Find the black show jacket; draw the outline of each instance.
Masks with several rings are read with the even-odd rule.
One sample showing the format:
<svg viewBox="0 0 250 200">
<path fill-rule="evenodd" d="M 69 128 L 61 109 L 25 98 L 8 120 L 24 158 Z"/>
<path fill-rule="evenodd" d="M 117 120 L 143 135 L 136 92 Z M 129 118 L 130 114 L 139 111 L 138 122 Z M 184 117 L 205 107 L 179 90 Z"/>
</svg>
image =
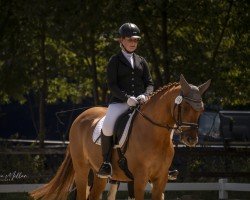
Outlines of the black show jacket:
<svg viewBox="0 0 250 200">
<path fill-rule="evenodd" d="M 107 71 L 107 78 L 108 86 L 111 92 L 112 97 L 111 98 L 110 103 L 116 102 L 120 103 L 122 102 L 126 102 L 131 95 L 136 97 L 142 94 L 147 96 L 153 92 L 153 83 L 146 60 L 142 57 L 134 53 L 133 57 L 134 59 L 134 67 L 133 69 L 130 63 L 125 57 L 121 51 L 117 55 L 112 56 L 108 64 Z"/>
</svg>

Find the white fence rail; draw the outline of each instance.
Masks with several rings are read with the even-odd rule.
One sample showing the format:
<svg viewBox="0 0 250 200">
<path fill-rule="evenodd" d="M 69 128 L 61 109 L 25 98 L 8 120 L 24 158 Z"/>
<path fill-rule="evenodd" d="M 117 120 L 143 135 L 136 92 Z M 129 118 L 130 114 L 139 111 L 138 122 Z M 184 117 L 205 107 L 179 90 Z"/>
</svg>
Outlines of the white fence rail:
<svg viewBox="0 0 250 200">
<path fill-rule="evenodd" d="M 244 183 L 228 183 L 228 179 L 219 179 L 219 181 L 218 182 L 206 183 L 168 183 L 165 189 L 167 191 L 218 191 L 219 193 L 218 195 L 219 199 L 228 199 L 228 191 L 235 191 L 250 192 L 250 184 Z M 12 193 L 25 192 L 29 192 L 43 185 L 44 184 L 0 184 L 0 193 Z M 127 191 L 127 186 L 125 183 L 121 183 L 119 189 L 119 191 Z M 150 185 L 148 184 L 146 188 L 147 191 L 150 191 L 151 189 Z M 107 185 L 106 190 L 108 190 L 109 189 L 109 185 Z"/>
</svg>

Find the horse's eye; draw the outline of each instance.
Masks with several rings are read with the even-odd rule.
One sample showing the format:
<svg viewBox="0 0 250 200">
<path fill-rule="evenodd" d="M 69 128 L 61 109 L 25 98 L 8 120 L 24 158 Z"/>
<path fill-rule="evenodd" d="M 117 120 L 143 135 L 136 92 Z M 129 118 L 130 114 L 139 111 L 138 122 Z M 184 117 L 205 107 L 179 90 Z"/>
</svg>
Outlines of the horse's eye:
<svg viewBox="0 0 250 200">
<path fill-rule="evenodd" d="M 188 111 L 189 113 L 190 107 L 189 106 L 185 106 L 183 109 L 183 112 L 187 113 Z"/>
</svg>

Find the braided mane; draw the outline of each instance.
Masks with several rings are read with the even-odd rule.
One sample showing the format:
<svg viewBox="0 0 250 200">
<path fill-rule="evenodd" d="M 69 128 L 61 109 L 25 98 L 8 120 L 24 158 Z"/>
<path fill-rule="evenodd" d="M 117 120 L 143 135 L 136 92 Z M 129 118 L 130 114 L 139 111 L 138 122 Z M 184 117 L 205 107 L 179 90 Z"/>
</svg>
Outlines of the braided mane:
<svg viewBox="0 0 250 200">
<path fill-rule="evenodd" d="M 164 92 L 164 93 L 169 90 L 180 85 L 180 83 L 175 82 L 173 83 L 167 83 L 169 84 L 165 85 L 164 86 L 159 88 L 155 91 L 149 96 L 149 100 L 141 104 L 144 105 L 145 105 L 150 102 L 151 99 L 159 94 L 159 93 Z"/>
<path fill-rule="evenodd" d="M 162 91 L 169 90 L 173 87 L 175 87 L 179 85 L 180 84 L 175 82 L 173 83 L 169 83 L 166 85 L 165 85 L 162 87 L 158 89 L 149 96 L 151 98 L 156 95 Z"/>
</svg>

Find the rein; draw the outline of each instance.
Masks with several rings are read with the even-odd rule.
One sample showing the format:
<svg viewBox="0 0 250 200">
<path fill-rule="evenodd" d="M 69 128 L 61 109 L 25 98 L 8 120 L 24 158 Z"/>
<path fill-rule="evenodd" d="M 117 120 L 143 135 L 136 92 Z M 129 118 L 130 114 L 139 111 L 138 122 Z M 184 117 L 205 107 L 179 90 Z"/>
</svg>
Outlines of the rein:
<svg viewBox="0 0 250 200">
<path fill-rule="evenodd" d="M 144 114 L 139 110 L 139 106 L 135 107 L 135 110 L 142 116 L 147 120 L 154 125 L 160 127 L 168 129 L 166 130 L 171 130 L 173 129 L 178 131 L 178 133 L 182 133 L 183 132 L 182 128 L 189 128 L 186 132 L 191 130 L 194 129 L 198 129 L 198 125 L 197 123 L 183 122 L 181 117 L 182 109 L 181 104 L 183 99 L 186 99 L 193 102 L 198 103 L 202 102 L 202 100 L 198 100 L 186 97 L 182 95 L 180 95 L 176 97 L 174 106 L 174 112 L 175 110 L 177 106 L 178 112 L 177 119 L 174 113 L 173 114 L 172 116 L 176 124 L 176 126 L 170 126 L 167 124 L 161 124 L 154 121 L 150 118 Z"/>
<path fill-rule="evenodd" d="M 138 108 L 139 108 L 139 106 L 135 108 L 136 111 L 147 120 L 154 125 L 158 126 L 159 127 L 166 128 L 167 130 L 176 129 L 176 127 L 172 127 L 167 124 L 166 125 L 155 122 L 147 116 L 141 112 Z"/>
</svg>

